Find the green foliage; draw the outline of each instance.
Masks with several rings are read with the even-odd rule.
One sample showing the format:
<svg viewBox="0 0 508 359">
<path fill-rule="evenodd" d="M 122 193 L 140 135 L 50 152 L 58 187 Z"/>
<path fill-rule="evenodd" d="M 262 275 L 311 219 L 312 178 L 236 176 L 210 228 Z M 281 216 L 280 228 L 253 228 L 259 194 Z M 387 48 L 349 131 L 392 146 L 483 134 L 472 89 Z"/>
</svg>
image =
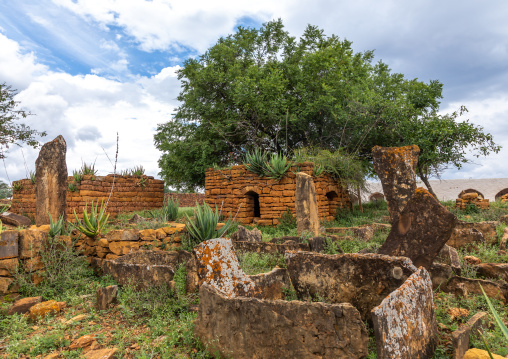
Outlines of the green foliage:
<svg viewBox="0 0 508 359">
<path fill-rule="evenodd" d="M 245 153 L 245 157 L 243 162 L 246 168 L 250 171 L 256 174 L 261 177 L 265 176 L 266 167 L 266 163 L 268 159 L 267 153 L 261 149 L 257 148 L 253 151 L 248 151 Z"/>
<path fill-rule="evenodd" d="M 45 136 L 47 132 L 38 132 L 23 124 L 16 123 L 21 119 L 24 118 L 31 114 L 23 110 L 18 110 L 19 102 L 14 100 L 14 98 L 17 93 L 12 87 L 0 82 L 0 158 L 5 158 L 5 152 L 11 144 L 18 144 L 25 143 L 34 148 L 38 147 L 39 143 L 36 139 L 37 136 Z"/>
<path fill-rule="evenodd" d="M 403 75 L 394 73 L 382 62 L 373 65 L 373 51 L 353 52 L 352 43 L 332 35 L 327 37 L 322 29 L 309 25 L 299 39 L 289 35 L 281 20 L 267 22 L 259 29 L 239 27 L 235 33 L 220 39 L 201 56 L 186 60 L 177 77 L 182 81 L 182 90 L 178 97 L 181 104 L 172 120 L 158 126 L 155 141 L 156 146 L 163 154 L 159 160 L 160 174 L 168 184 L 177 188 L 191 189 L 204 186 L 204 171 L 215 164 L 222 167 L 241 162 L 246 148 L 258 148 L 271 153 L 289 153 L 294 149 L 310 146 L 315 146 L 332 151 L 340 148 L 367 161 L 371 159 L 371 150 L 374 145 L 395 146 L 400 143 L 399 126 L 402 121 L 410 121 L 438 108 L 443 85 L 437 81 L 424 82 L 405 79 Z"/>
<path fill-rule="evenodd" d="M 497 311 L 494 307 L 488 296 L 486 294 L 482 286 L 480 285 L 481 290 L 490 310 L 490 311 L 494 318 L 497 325 L 501 330 L 508 344 L 508 329 L 504 323 L 503 322 Z"/>
<path fill-rule="evenodd" d="M 35 172 L 34 171 L 30 171 L 29 175 L 30 181 L 33 184 L 37 183 L 36 182 Z"/>
<path fill-rule="evenodd" d="M 0 181 L 0 199 L 4 199 L 12 197 L 12 193 L 13 189 L 6 183 L 2 181 Z"/>
<path fill-rule="evenodd" d="M 328 237 L 326 237 L 326 241 L 324 247 L 324 253 L 327 254 L 333 255 L 342 253 L 338 244 L 332 239 Z"/>
<path fill-rule="evenodd" d="M 83 178 L 83 172 L 82 174 L 81 170 L 73 170 L 73 174 L 74 182 L 75 182 L 79 185 L 81 182 Z"/>
<path fill-rule="evenodd" d="M 212 210 L 209 205 L 205 203 L 203 206 L 197 205 L 194 210 L 194 218 L 192 219 L 189 215 L 185 214 L 186 220 L 186 227 L 192 247 L 206 240 L 222 237 L 227 231 L 232 223 L 231 217 L 225 222 L 224 226 L 217 230 L 217 224 L 219 223 L 220 215 L 218 209 Z"/>
<path fill-rule="evenodd" d="M 63 215 L 60 215 L 60 216 L 56 222 L 54 222 L 50 213 L 48 211 L 48 214 L 50 222 L 50 229 L 48 233 L 48 235 L 52 238 L 54 238 L 60 235 L 63 235 L 65 231 L 65 221 Z"/>
<path fill-rule="evenodd" d="M 266 177 L 274 179 L 278 181 L 282 178 L 287 171 L 288 171 L 292 164 L 285 155 L 277 153 L 273 154 L 268 162 L 266 162 L 265 169 L 265 173 Z"/>
<path fill-rule="evenodd" d="M 125 176 L 141 176 L 145 175 L 145 170 L 142 165 L 140 165 L 133 167 L 133 168 L 121 171 L 120 175 Z"/>
<path fill-rule="evenodd" d="M 178 217 L 178 213 L 179 207 L 178 200 L 172 198 L 166 201 L 161 209 L 155 210 L 150 211 L 150 216 L 160 222 L 164 222 L 175 221 Z"/>
<path fill-rule="evenodd" d="M 274 267 L 286 268 L 286 263 L 283 255 L 278 253 L 274 254 L 265 253 L 245 252 L 238 252 L 237 255 L 240 265 L 243 271 L 248 275 L 253 275 L 261 273 L 265 273 L 271 271 Z"/>
<path fill-rule="evenodd" d="M 82 167 L 80 171 L 83 176 L 86 175 L 90 175 L 95 176 L 97 172 L 97 170 L 95 170 L 95 163 L 91 164 L 87 164 L 86 162 L 83 162 Z"/>
<path fill-rule="evenodd" d="M 12 187 L 13 191 L 17 192 L 23 190 L 24 186 L 23 187 L 22 183 L 18 182 L 13 182 Z"/>
<path fill-rule="evenodd" d="M 476 214 L 480 213 L 480 210 L 477 205 L 473 203 L 469 203 L 468 205 L 467 203 L 465 210 L 464 208 L 464 213 L 468 215 L 475 214 Z"/>
<path fill-rule="evenodd" d="M 87 211 L 87 203 L 83 211 L 83 222 L 80 221 L 74 209 L 75 223 L 71 225 L 73 226 L 82 233 L 89 237 L 93 239 L 100 235 L 101 232 L 104 228 L 110 215 L 105 213 L 105 207 L 103 201 L 101 204 L 100 210 L 98 210 L 98 202 L 94 208 L 94 204 L 92 200 L 90 215 Z"/>
<path fill-rule="evenodd" d="M 72 192 L 74 192 L 78 191 L 78 189 L 74 183 L 68 183 L 68 190 Z"/>
</svg>

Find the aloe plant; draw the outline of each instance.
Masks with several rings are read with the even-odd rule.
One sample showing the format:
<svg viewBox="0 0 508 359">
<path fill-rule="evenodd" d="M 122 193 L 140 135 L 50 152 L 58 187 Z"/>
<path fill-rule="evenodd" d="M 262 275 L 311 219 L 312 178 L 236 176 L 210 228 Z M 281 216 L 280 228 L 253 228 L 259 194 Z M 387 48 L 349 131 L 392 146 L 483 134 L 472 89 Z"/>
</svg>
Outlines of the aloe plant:
<svg viewBox="0 0 508 359">
<path fill-rule="evenodd" d="M 191 219 L 186 213 L 186 229 L 191 239 L 192 244 L 196 245 L 202 242 L 210 239 L 222 237 L 227 231 L 232 224 L 231 216 L 220 229 L 216 229 L 221 215 L 216 206 L 214 212 L 209 205 L 205 203 L 203 206 L 197 205 L 194 211 L 194 219 Z"/>
<path fill-rule="evenodd" d="M 100 235 L 101 231 L 105 226 L 110 215 L 105 213 L 105 207 L 103 201 L 101 204 L 100 210 L 98 210 L 98 202 L 94 208 L 94 204 L 92 200 L 90 215 L 88 215 L 87 204 L 83 210 L 83 222 L 80 221 L 74 209 L 74 214 L 76 222 L 73 226 L 82 233 L 89 237 L 93 239 Z"/>
<path fill-rule="evenodd" d="M 48 211 L 48 214 L 50 222 L 50 229 L 48 233 L 48 234 L 51 238 L 55 238 L 56 236 L 61 235 L 64 233 L 65 229 L 65 222 L 63 216 L 61 214 L 56 222 L 54 222 L 50 213 Z"/>
<path fill-rule="evenodd" d="M 480 287 L 482 291 L 484 297 L 494 318 L 495 321 L 501 330 L 507 341 L 508 343 L 508 329 L 495 309 L 491 302 L 489 298 L 486 294 L 483 288 L 480 283 Z M 478 331 L 483 341 L 490 358 L 493 359 L 493 356 L 490 350 L 490 348 L 485 338 L 482 333 Z"/>
<path fill-rule="evenodd" d="M 292 165 L 291 161 L 288 161 L 287 157 L 282 154 L 276 153 L 271 157 L 269 162 L 265 162 L 266 172 L 266 176 L 276 180 L 280 180 L 289 169 Z"/>
<path fill-rule="evenodd" d="M 152 211 L 149 212 L 151 216 L 159 221 L 164 222 L 173 221 L 177 220 L 179 204 L 177 199 L 171 198 L 170 200 L 166 201 L 161 209 Z"/>
<path fill-rule="evenodd" d="M 245 155 L 244 166 L 250 171 L 259 175 L 260 176 L 264 176 L 266 170 L 265 166 L 267 161 L 267 155 L 265 151 L 258 149 L 253 150 L 255 151 L 247 151 Z"/>
</svg>

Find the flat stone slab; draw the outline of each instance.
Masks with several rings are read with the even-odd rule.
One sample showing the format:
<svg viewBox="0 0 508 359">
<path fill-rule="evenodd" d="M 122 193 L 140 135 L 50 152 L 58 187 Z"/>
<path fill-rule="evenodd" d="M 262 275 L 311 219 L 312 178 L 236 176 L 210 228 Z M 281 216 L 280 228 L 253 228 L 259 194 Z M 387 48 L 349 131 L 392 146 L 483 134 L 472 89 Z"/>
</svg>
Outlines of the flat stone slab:
<svg viewBox="0 0 508 359">
<path fill-rule="evenodd" d="M 470 343 L 470 334 L 477 334 L 477 329 L 481 328 L 488 324 L 488 317 L 487 313 L 483 312 L 478 312 L 472 317 L 463 325 L 458 329 L 452 333 L 452 340 L 454 351 L 453 355 L 453 359 L 463 359 L 466 352 L 468 351 Z"/>
<path fill-rule="evenodd" d="M 481 263 L 476 266 L 477 271 L 477 275 L 487 278 L 494 279 L 501 279 L 508 282 L 508 263 Z"/>
<path fill-rule="evenodd" d="M 259 242 L 233 241 L 233 246 L 235 251 L 244 252 L 267 253 L 273 254 L 274 253 L 278 253 L 282 254 L 289 250 L 300 251 L 310 251 L 310 247 L 308 243 L 281 243 Z"/>
<path fill-rule="evenodd" d="M 18 244 L 19 232 L 17 231 L 5 231 L 0 234 L 0 260 L 5 259 L 14 258 L 18 256 L 19 250 Z"/>
<path fill-rule="evenodd" d="M 285 254 L 290 278 L 299 299 L 304 300 L 325 300 L 330 303 L 350 303 L 359 310 L 363 320 L 371 319 L 370 311 L 376 306 L 380 304 L 385 297 L 404 283 L 407 278 L 418 269 L 406 257 L 393 257 L 376 254 L 366 254 L 348 253 L 333 255 L 320 254 L 311 252 L 296 252 L 290 251 Z"/>
<path fill-rule="evenodd" d="M 218 290 L 229 297 L 243 296 L 273 299 L 282 297 L 282 287 L 289 287 L 289 278 L 286 271 L 274 271 L 254 276 L 247 275 L 240 267 L 233 243 L 230 239 L 222 238 L 217 238 L 203 242 L 194 248 L 193 252 L 196 258 L 197 274 L 200 286 L 206 283 Z M 242 243 L 256 245 L 260 243 L 246 242 L 235 242 L 235 244 Z"/>
<path fill-rule="evenodd" d="M 494 244 L 497 243 L 497 236 L 496 227 L 499 222 L 495 221 L 472 222 L 458 221 L 456 228 L 459 229 L 471 229 L 473 228 L 478 231 L 482 234 L 486 242 L 490 244 Z"/>
<path fill-rule="evenodd" d="M 104 274 L 109 274 L 121 285 L 125 285 L 130 282 L 139 289 L 146 288 L 150 286 L 167 284 L 171 285 L 175 271 L 181 263 L 185 263 L 187 274 L 187 284 L 186 291 L 191 292 L 197 289 L 197 284 L 194 258 L 191 253 L 184 251 L 174 251 L 170 252 L 156 251 L 139 251 L 118 258 L 113 260 L 104 260 L 102 264 L 102 269 Z"/>
<path fill-rule="evenodd" d="M 473 227 L 469 228 L 456 228 L 454 229 L 450 238 L 447 243 L 447 245 L 453 247 L 457 249 L 473 247 L 478 244 L 485 243 L 485 239 L 482 233 Z"/>
<path fill-rule="evenodd" d="M 464 295 L 473 294 L 482 294 L 480 284 L 488 297 L 500 300 L 505 303 L 508 298 L 508 285 L 506 284 L 498 283 L 487 280 L 466 278 L 458 276 L 454 276 L 441 288 L 445 292 Z"/>
<path fill-rule="evenodd" d="M 28 227 L 32 225 L 32 221 L 28 217 L 10 212 L 4 212 L 0 214 L 0 219 L 3 223 L 18 227 L 23 226 Z"/>
<path fill-rule="evenodd" d="M 432 357 L 437 343 L 437 322 L 435 317 L 432 284 L 429 273 L 421 266 L 417 272 L 411 275 L 402 285 L 383 300 L 380 305 L 372 309 L 372 317 L 376 339 L 377 359 L 424 359 Z"/>
<path fill-rule="evenodd" d="M 20 299 L 13 303 L 8 312 L 8 315 L 19 314 L 23 314 L 29 312 L 30 308 L 35 305 L 42 302 L 42 298 L 43 297 L 40 296 L 36 297 L 28 297 Z"/>
<path fill-rule="evenodd" d="M 430 270 L 434 259 L 449 239 L 458 219 L 443 206 L 426 190 L 422 188 L 417 188 L 414 194 L 394 224 L 385 242 L 378 251 L 379 254 L 395 256 L 404 256 L 410 258 L 416 267 L 422 266 Z"/>
<path fill-rule="evenodd" d="M 195 333 L 208 348 L 210 353 L 219 352 L 221 356 L 238 359 L 305 358 L 348 358 L 362 358 L 368 355 L 368 335 L 357 309 L 348 303 L 334 304 L 276 300 L 276 301 L 242 297 L 229 297 L 205 283 L 201 286 L 198 316 L 195 325 Z"/>
</svg>

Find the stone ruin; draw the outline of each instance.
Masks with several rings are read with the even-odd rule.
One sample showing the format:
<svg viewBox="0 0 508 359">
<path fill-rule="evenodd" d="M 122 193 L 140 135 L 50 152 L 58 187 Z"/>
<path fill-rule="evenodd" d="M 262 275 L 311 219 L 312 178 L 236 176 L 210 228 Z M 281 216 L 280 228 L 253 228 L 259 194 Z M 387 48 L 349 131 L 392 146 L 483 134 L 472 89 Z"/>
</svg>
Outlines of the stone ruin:
<svg viewBox="0 0 508 359">
<path fill-rule="evenodd" d="M 456 207 L 460 209 L 464 210 L 468 208 L 468 206 L 475 206 L 480 209 L 484 209 L 489 208 L 489 200 L 484 198 L 482 194 L 475 190 L 464 190 L 459 194 L 459 198 L 456 199 Z"/>
</svg>

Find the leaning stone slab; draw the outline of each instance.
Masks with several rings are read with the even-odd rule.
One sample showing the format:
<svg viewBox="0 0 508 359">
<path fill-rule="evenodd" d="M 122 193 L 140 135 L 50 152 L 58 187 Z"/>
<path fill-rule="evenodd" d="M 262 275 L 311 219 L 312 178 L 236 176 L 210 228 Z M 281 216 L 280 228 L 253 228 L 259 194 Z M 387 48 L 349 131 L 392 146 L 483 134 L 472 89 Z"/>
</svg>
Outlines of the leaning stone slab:
<svg viewBox="0 0 508 359">
<path fill-rule="evenodd" d="M 450 265 L 442 263 L 433 263 L 429 272 L 432 282 L 434 290 L 443 286 L 445 286 L 449 279 L 454 276 L 457 275 L 454 270 Z"/>
<path fill-rule="evenodd" d="M 32 221 L 28 217 L 10 212 L 4 212 L 0 214 L 0 219 L 3 223 L 18 227 L 25 226 L 23 227 L 28 227 L 32 225 Z"/>
<path fill-rule="evenodd" d="M 458 228 L 456 227 L 453 231 L 451 236 L 446 245 L 459 249 L 464 248 L 473 247 L 478 244 L 485 243 L 485 239 L 482 233 L 473 227 L 467 228 Z"/>
<path fill-rule="evenodd" d="M 478 231 L 482 234 L 486 242 L 490 244 L 494 244 L 497 243 L 497 236 L 496 227 L 499 222 L 495 221 L 491 221 L 475 222 L 474 223 L 462 221 L 458 221 L 456 228 L 459 229 L 471 229 L 473 228 Z"/>
<path fill-rule="evenodd" d="M 269 253 L 271 254 L 276 253 L 284 254 L 287 250 L 304 251 L 309 251 L 310 247 L 308 243 L 282 243 L 260 242 L 254 242 L 234 241 L 233 244 L 235 251 L 242 252 Z"/>
<path fill-rule="evenodd" d="M 104 274 L 109 274 L 121 285 L 125 285 L 131 283 L 139 289 L 143 289 L 152 286 L 166 284 L 170 286 L 177 268 L 181 263 L 185 263 L 187 271 L 187 286 L 186 291 L 193 292 L 196 288 L 196 282 L 194 257 L 189 252 L 183 251 L 166 252 L 160 251 L 139 251 L 118 258 L 113 260 L 104 260 L 102 264 L 102 269 Z"/>
<path fill-rule="evenodd" d="M 394 223 L 390 232 L 385 242 L 378 251 L 378 253 L 393 256 L 404 256 L 410 258 L 416 267 L 422 266 L 427 269 L 431 268 L 434 259 L 449 239 L 458 219 L 443 206 L 426 190 L 422 188 L 417 188 L 414 194 L 398 218 Z"/>
<path fill-rule="evenodd" d="M 18 314 L 23 314 L 28 312 L 32 306 L 42 302 L 42 298 L 43 297 L 40 296 L 36 297 L 28 297 L 20 299 L 13 303 L 9 310 L 7 314 L 9 315 Z"/>
<path fill-rule="evenodd" d="M 17 257 L 19 252 L 18 241 L 19 234 L 18 231 L 5 231 L 0 234 L 0 260 L 5 259 L 13 258 Z"/>
<path fill-rule="evenodd" d="M 55 222 L 62 215 L 65 222 L 66 218 L 66 200 L 68 185 L 68 176 L 66 162 L 66 143 L 63 137 L 59 134 L 54 140 L 43 145 L 36 160 L 35 189 L 35 195 L 36 199 L 35 208 L 35 221 L 37 226 L 50 223 L 48 212 Z"/>
<path fill-rule="evenodd" d="M 432 284 L 429 273 L 421 266 L 417 272 L 411 275 L 402 285 L 383 300 L 380 305 L 372 310 L 372 317 L 376 339 L 377 359 L 422 359 L 432 357 L 437 343 L 437 322 L 435 317 Z"/>
<path fill-rule="evenodd" d="M 376 306 L 388 295 L 403 284 L 407 278 L 417 270 L 410 260 L 404 257 L 393 257 L 376 254 L 358 254 L 348 253 L 333 255 L 320 254 L 311 252 L 298 252 L 290 251 L 285 254 L 290 278 L 299 299 L 304 300 L 325 300 L 330 303 L 350 303 L 359 310 L 363 320 L 370 319 L 370 311 Z"/>
<path fill-rule="evenodd" d="M 262 240 L 262 234 L 260 230 L 256 228 L 249 230 L 244 227 L 240 225 L 238 225 L 237 231 L 231 234 L 230 238 L 234 241 L 251 242 L 261 242 Z"/>
<path fill-rule="evenodd" d="M 96 294 L 96 306 L 97 310 L 104 310 L 108 308 L 108 306 L 116 301 L 118 293 L 118 286 L 116 285 L 112 285 L 107 287 L 97 289 Z"/>
<path fill-rule="evenodd" d="M 301 235 L 307 232 L 315 236 L 319 235 L 320 224 L 316 193 L 314 182 L 311 176 L 303 172 L 297 172 L 296 177 L 295 211 L 296 212 L 297 230 L 298 235 Z"/>
<path fill-rule="evenodd" d="M 249 277 L 255 284 L 258 289 L 261 293 L 255 297 L 264 299 L 277 300 L 285 298 L 284 293 L 284 289 L 290 288 L 291 284 L 290 278 L 287 270 L 283 268 L 274 268 L 271 272 L 263 273 L 255 275 L 250 275 Z"/>
<path fill-rule="evenodd" d="M 463 359 L 466 352 L 468 351 L 470 342 L 470 335 L 476 335 L 478 329 L 483 327 L 488 324 L 488 320 L 487 313 L 483 312 L 478 312 L 472 317 L 463 325 L 457 330 L 452 333 L 452 340 L 454 351 L 453 355 L 453 359 Z"/>
<path fill-rule="evenodd" d="M 416 189 L 416 177 L 415 170 L 417 163 L 420 150 L 417 145 L 412 146 L 398 147 L 385 147 L 375 146 L 372 150 L 374 168 L 382 184 L 384 195 L 386 199 L 390 215 L 390 222 L 393 223 L 398 219 L 399 214 L 404 208 Z"/>
<path fill-rule="evenodd" d="M 508 282 L 508 263 L 481 263 L 476 266 L 477 271 L 477 275 L 487 278 L 494 279 L 501 279 Z"/>
<path fill-rule="evenodd" d="M 457 288 L 461 289 L 460 293 L 469 294 L 482 294 L 481 290 L 480 285 L 482 286 L 485 292 L 488 297 L 500 300 L 506 303 L 506 301 L 508 298 L 508 285 L 501 283 L 496 283 L 488 280 L 476 279 L 467 278 L 458 276 L 455 276 L 450 279 L 442 289 L 444 292 L 453 293 L 457 294 Z"/>
<path fill-rule="evenodd" d="M 435 258 L 433 263 L 437 262 L 445 264 L 451 266 L 453 270 L 456 275 L 461 275 L 461 268 L 460 259 L 457 251 L 455 248 L 445 244 L 444 246 Z"/>
<path fill-rule="evenodd" d="M 264 300 L 239 296 L 231 298 L 206 283 L 200 287 L 199 311 L 195 326 L 195 333 L 208 348 L 211 353 L 218 351 L 222 357 L 229 357 L 237 359 L 305 358 L 362 358 L 368 355 L 368 336 L 358 310 L 348 303 L 334 304 L 303 302 L 298 301 Z"/>
</svg>

